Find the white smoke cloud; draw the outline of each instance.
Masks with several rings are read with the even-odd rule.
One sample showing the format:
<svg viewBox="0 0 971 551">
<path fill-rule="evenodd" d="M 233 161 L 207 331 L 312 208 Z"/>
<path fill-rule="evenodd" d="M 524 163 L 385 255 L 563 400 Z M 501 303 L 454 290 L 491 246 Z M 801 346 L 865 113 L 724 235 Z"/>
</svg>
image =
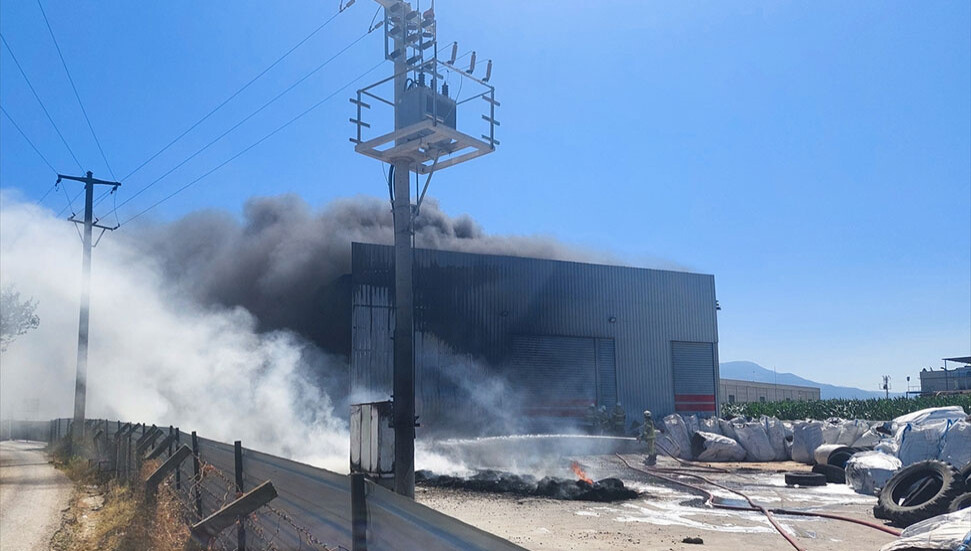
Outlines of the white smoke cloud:
<svg viewBox="0 0 971 551">
<path fill-rule="evenodd" d="M 307 374 L 346 369 L 343 359 L 333 358 L 291 331 L 257 332 L 257 320 L 242 307 L 203 306 L 192 301 L 166 278 L 156 260 L 122 231 L 104 238 L 94 252 L 91 303 L 91 334 L 89 358 L 87 417 L 114 418 L 177 426 L 220 441 L 242 440 L 245 446 L 343 472 L 347 471 L 349 438 L 343 415 L 336 414 L 331 398 Z M 0 197 L 0 285 L 14 285 L 24 296 L 37 299 L 41 326 L 12 343 L 0 360 L 0 414 L 5 418 L 35 416 L 41 419 L 72 416 L 80 285 L 81 246 L 76 230 L 49 211 L 22 201 L 6 190 Z M 26 412 L 25 403 L 35 405 Z"/>
</svg>

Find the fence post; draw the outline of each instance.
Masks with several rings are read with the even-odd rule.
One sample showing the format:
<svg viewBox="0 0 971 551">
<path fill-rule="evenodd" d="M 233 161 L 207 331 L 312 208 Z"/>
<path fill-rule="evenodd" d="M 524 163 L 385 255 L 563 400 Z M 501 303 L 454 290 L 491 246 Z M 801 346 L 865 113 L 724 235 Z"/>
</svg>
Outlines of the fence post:
<svg viewBox="0 0 971 551">
<path fill-rule="evenodd" d="M 350 475 L 351 493 L 351 511 L 352 533 L 352 551 L 367 551 L 367 513 L 365 475 L 362 473 L 353 473 Z"/>
<path fill-rule="evenodd" d="M 176 490 L 181 490 L 181 470 L 182 470 L 181 466 L 176 470 L 175 475 L 175 480 Z M 175 446 L 177 450 L 180 445 L 180 430 L 177 426 L 175 429 Z M 171 447 L 170 452 L 171 454 Z"/>
<path fill-rule="evenodd" d="M 203 510 L 200 486 L 202 482 L 200 470 L 201 470 L 198 439 L 195 431 L 191 432 L 191 441 L 193 456 L 194 493 L 196 512 L 200 519 L 203 518 Z"/>
<path fill-rule="evenodd" d="M 244 489 L 242 455 L 241 441 L 234 441 L 235 471 L 235 481 L 237 498 L 243 495 Z M 244 521 L 244 517 L 241 516 L 237 518 L 237 551 L 246 551 L 246 542 Z"/>
</svg>

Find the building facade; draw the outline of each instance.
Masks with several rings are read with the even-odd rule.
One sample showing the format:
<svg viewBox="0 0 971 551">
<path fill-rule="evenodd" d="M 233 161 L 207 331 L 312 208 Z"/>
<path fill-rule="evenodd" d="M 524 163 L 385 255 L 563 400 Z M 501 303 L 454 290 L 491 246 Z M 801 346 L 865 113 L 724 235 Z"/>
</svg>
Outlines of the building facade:
<svg viewBox="0 0 971 551">
<path fill-rule="evenodd" d="M 934 394 L 940 392 L 971 391 L 971 365 L 946 369 L 933 370 L 925 369 L 920 372 L 921 389 L 921 394 Z"/>
<path fill-rule="evenodd" d="M 718 345 L 714 277 L 702 274 L 513 257 L 417 249 L 415 253 L 415 318 L 416 408 L 420 422 L 431 425 L 472 422 L 495 432 L 522 429 L 509 425 L 524 418 L 553 421 L 583 419 L 591 405 L 611 409 L 619 401 L 631 420 L 639 419 L 641 410 L 650 409 L 658 416 L 676 412 L 712 415 L 717 411 Z M 393 256 L 391 246 L 352 244 L 351 349 L 351 392 L 359 401 L 388 399 L 392 388 L 394 314 Z"/>
<path fill-rule="evenodd" d="M 720 379 L 719 392 L 719 403 L 738 403 L 788 401 L 805 401 L 820 400 L 820 388 L 816 387 L 755 382 L 729 379 Z"/>
</svg>

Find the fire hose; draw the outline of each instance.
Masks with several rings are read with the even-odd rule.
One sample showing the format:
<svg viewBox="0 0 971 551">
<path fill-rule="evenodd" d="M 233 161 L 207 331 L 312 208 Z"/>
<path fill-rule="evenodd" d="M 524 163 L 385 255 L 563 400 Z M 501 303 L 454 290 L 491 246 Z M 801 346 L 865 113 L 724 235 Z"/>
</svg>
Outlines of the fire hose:
<svg viewBox="0 0 971 551">
<path fill-rule="evenodd" d="M 702 487 L 682 481 L 660 473 L 653 469 L 645 469 L 634 466 L 619 454 L 615 454 L 628 468 L 688 489 L 701 493 L 707 497 L 707 503 L 716 508 L 739 511 L 757 511 L 762 513 L 783 538 L 787 540 L 793 548 L 799 551 L 806 551 L 776 521 L 772 513 L 799 516 L 807 516 L 831 519 L 854 523 L 881 531 L 896 536 L 900 535 L 899 531 L 882 525 L 850 517 L 828 513 L 801 511 L 777 508 L 769 509 L 756 503 L 749 497 L 741 491 L 727 487 L 695 473 L 686 472 L 675 469 L 664 469 L 669 473 L 701 480 L 709 484 L 740 496 L 748 503 L 749 507 L 732 506 L 717 502 L 718 498 L 710 491 Z"/>
</svg>

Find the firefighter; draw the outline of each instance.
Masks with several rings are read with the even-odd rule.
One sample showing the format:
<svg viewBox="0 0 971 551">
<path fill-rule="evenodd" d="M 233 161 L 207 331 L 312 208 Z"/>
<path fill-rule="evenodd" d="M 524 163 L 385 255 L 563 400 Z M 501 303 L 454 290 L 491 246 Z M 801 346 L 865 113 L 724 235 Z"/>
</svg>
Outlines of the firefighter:
<svg viewBox="0 0 971 551">
<path fill-rule="evenodd" d="M 645 464 L 651 466 L 655 465 L 657 456 L 655 446 L 656 434 L 651 412 L 648 410 L 643 411 L 644 421 L 641 431 L 640 439 L 646 443 L 648 456 L 644 461 Z"/>
<path fill-rule="evenodd" d="M 612 411 L 610 419 L 612 433 L 619 436 L 623 436 L 625 431 L 626 417 L 626 412 L 622 407 L 620 402 L 617 402 Z"/>
<path fill-rule="evenodd" d="M 599 430 L 598 434 L 608 434 L 610 429 L 610 418 L 605 405 L 601 405 L 597 410 L 598 418 L 598 428 Z"/>
<path fill-rule="evenodd" d="M 595 404 L 591 403 L 587 409 L 585 419 L 585 424 L 589 434 L 598 434 L 600 427 L 599 415 Z"/>
</svg>

